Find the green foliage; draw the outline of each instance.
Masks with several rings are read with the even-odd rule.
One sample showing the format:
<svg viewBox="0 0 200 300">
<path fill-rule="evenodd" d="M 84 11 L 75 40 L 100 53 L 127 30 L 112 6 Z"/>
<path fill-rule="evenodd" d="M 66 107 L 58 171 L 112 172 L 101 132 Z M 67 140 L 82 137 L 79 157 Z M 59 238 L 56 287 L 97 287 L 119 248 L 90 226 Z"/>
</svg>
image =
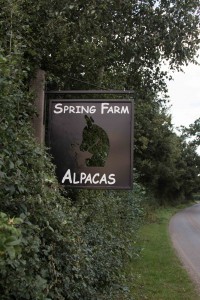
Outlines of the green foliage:
<svg viewBox="0 0 200 300">
<path fill-rule="evenodd" d="M 194 55 L 198 47 L 199 1 L 145 1 L 102 1 L 98 4 L 93 1 L 74 0 L 69 6 L 62 0 L 41 0 L 37 1 L 17 0 L 0 0 L 1 7 L 0 18 L 0 91 L 0 210 L 7 227 L 10 220 L 22 220 L 17 229 L 14 225 L 8 228 L 6 236 L 12 235 L 14 245 L 4 240 L 3 263 L 0 272 L 0 292 L 2 300 L 19 299 L 50 299 L 54 300 L 97 299 L 124 299 L 128 297 L 125 278 L 122 271 L 131 255 L 137 254 L 137 250 L 133 247 L 138 226 L 142 213 L 141 202 L 145 195 L 140 186 L 136 184 L 133 192 L 84 191 L 73 193 L 70 200 L 70 191 L 61 191 L 54 176 L 54 170 L 46 151 L 36 144 L 32 133 L 31 120 L 34 113 L 33 100 L 28 92 L 30 79 L 36 69 L 41 68 L 46 71 L 48 80 L 64 88 L 85 88 L 85 81 L 90 81 L 89 87 L 94 85 L 109 87 L 135 89 L 137 97 L 136 110 L 136 167 L 140 172 L 142 181 L 158 195 L 164 190 L 165 197 L 172 196 L 174 188 L 177 192 L 185 184 L 180 171 L 176 177 L 177 165 L 187 166 L 190 160 L 185 159 L 184 163 L 180 160 L 181 154 L 179 139 L 171 132 L 170 121 L 156 95 L 157 91 L 165 90 L 164 78 L 167 74 L 162 71 L 161 66 L 163 60 L 168 60 L 171 69 L 177 68 L 186 62 L 194 60 Z M 80 81 L 73 81 L 74 77 Z"/>
<path fill-rule="evenodd" d="M 0 135 L 1 139 L 0 166 L 0 211 L 2 211 L 3 223 L 7 222 L 7 229 L 3 243 L 3 260 L 0 271 L 0 292 L 2 300 L 19 299 L 115 299 L 125 299 L 128 292 L 126 288 L 126 279 L 123 274 L 123 269 L 132 254 L 137 252 L 132 247 L 142 213 L 141 207 L 140 187 L 136 185 L 134 195 L 130 192 L 87 191 L 77 192 L 72 202 L 67 195 L 68 191 L 61 191 L 54 177 L 54 169 L 44 149 L 37 145 L 32 134 L 30 119 L 33 114 L 32 100 L 26 89 L 25 85 L 27 72 L 23 72 L 20 67 L 23 63 L 20 53 L 6 55 L 2 50 L 1 55 L 1 91 L 0 100 L 1 120 Z M 18 229 L 13 224 L 10 228 L 8 222 L 17 222 L 21 220 Z M 11 217 L 6 217 L 5 213 Z"/>
<path fill-rule="evenodd" d="M 196 147 L 200 146 L 200 118 L 196 120 L 194 120 L 196 121 L 187 128 L 183 127 L 182 128 L 182 134 L 183 136 L 188 138 L 192 138 L 192 145 L 196 146 Z"/>
<path fill-rule="evenodd" d="M 3 47 L 12 49 L 16 41 L 23 47 L 25 59 L 30 67 L 34 68 L 39 67 L 46 71 L 52 76 L 58 76 L 60 81 L 67 88 L 86 88 L 84 83 L 73 81 L 73 77 L 79 80 L 88 81 L 94 85 L 116 88 L 131 88 L 143 96 L 152 90 L 163 90 L 165 74 L 162 70 L 162 61 L 166 59 L 173 70 L 183 64 L 194 60 L 194 56 L 198 48 L 199 0 L 194 0 L 190 2 L 177 0 L 172 3 L 168 0 L 138 1 L 132 0 L 118 1 L 114 0 L 110 1 L 104 0 L 99 3 L 89 0 L 85 1 L 77 0 L 67 4 L 65 0 L 40 0 L 36 2 L 32 0 L 13 0 L 9 1 L 1 0 L 2 13 L 0 17 L 2 29 L 0 35 Z"/>
<path fill-rule="evenodd" d="M 157 97 L 146 99 L 145 103 L 141 100 L 136 103 L 135 129 L 135 167 L 140 173 L 140 177 L 139 179 L 157 199 L 158 203 L 162 205 L 166 203 L 170 203 L 173 204 L 191 199 L 192 193 L 198 190 L 199 182 L 199 155 L 195 152 L 196 149 L 194 143 L 188 143 L 186 139 L 182 136 L 178 136 L 174 131 L 171 121 L 171 116 L 168 115 L 165 102 Z"/>
<path fill-rule="evenodd" d="M 5 256 L 8 255 L 10 259 L 14 259 L 20 252 L 21 237 L 21 233 L 20 229 L 16 228 L 16 225 L 20 224 L 23 221 L 19 218 L 14 218 L 10 219 L 5 213 L 0 212 L 0 264 L 2 268 L 2 264 L 3 266 Z"/>
</svg>

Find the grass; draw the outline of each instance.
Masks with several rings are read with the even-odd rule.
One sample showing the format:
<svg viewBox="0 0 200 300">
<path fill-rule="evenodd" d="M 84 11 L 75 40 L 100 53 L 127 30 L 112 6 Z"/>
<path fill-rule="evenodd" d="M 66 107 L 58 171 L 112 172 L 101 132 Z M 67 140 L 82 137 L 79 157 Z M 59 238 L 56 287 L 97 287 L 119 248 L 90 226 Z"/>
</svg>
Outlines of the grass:
<svg viewBox="0 0 200 300">
<path fill-rule="evenodd" d="M 157 210 L 155 221 L 152 223 L 144 225 L 141 229 L 140 234 L 140 239 L 138 242 L 138 246 L 142 247 L 141 255 L 140 258 L 134 260 L 130 268 L 134 275 L 133 283 L 130 288 L 134 299 L 137 300 L 192 300 L 196 300 L 200 299 L 200 296 L 198 295 L 194 285 L 191 281 L 188 275 L 178 259 L 172 246 L 168 232 L 168 224 L 171 217 L 178 209 L 173 208 L 166 208 Z"/>
</svg>

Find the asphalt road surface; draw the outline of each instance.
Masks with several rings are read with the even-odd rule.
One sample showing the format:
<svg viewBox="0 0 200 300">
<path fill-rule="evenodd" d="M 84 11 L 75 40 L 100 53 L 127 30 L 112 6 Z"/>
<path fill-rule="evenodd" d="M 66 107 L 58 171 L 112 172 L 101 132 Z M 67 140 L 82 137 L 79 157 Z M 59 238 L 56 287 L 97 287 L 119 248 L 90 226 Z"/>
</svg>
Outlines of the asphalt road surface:
<svg viewBox="0 0 200 300">
<path fill-rule="evenodd" d="M 169 230 L 173 245 L 177 252 L 184 266 L 189 273 L 192 279 L 195 283 L 200 292 L 200 204 L 197 204 L 185 209 L 173 216 L 170 222 L 169 226 Z"/>
</svg>

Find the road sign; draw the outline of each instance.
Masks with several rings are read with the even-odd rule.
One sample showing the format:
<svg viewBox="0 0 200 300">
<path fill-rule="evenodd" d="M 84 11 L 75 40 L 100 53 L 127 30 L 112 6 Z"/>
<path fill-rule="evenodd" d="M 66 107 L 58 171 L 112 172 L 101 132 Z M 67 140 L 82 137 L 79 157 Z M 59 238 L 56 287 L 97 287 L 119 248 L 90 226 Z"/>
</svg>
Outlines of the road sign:
<svg viewBox="0 0 200 300">
<path fill-rule="evenodd" d="M 48 139 L 50 149 L 56 168 L 56 172 L 59 182 L 67 187 L 88 188 L 119 189 L 132 189 L 133 155 L 133 141 L 132 137 L 133 127 L 133 103 L 129 100 L 111 100 L 105 99 L 101 100 L 73 99 L 50 99 Z"/>
</svg>

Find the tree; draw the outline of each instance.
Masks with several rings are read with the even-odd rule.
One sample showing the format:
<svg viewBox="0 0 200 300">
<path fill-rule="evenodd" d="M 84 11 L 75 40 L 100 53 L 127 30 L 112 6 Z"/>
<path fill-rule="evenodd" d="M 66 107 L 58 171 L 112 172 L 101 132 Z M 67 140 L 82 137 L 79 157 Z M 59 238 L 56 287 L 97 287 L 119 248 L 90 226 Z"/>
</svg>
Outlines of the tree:
<svg viewBox="0 0 200 300">
<path fill-rule="evenodd" d="M 191 143 L 185 142 L 184 140 L 183 145 L 182 159 L 184 171 L 182 175 L 183 176 L 182 181 L 182 186 L 186 199 L 191 199 L 193 196 L 193 194 L 199 191 L 200 179 L 199 175 L 200 165 L 200 157 L 197 153 L 196 151 L 196 147 Z"/>
<path fill-rule="evenodd" d="M 200 146 L 200 118 L 196 120 L 195 121 L 192 125 L 191 123 L 188 128 L 182 127 L 182 132 L 183 136 L 187 137 L 192 139 L 191 143 L 195 146 L 197 147 Z"/>
<path fill-rule="evenodd" d="M 2 21 L 1 39 L 5 48 L 12 48 L 11 40 L 13 36 L 20 41 L 24 51 L 24 57 L 30 66 L 43 69 L 51 75 L 62 77 L 66 86 L 72 88 L 76 86 L 80 87 L 80 82 L 72 81 L 71 77 L 81 80 L 86 80 L 93 84 L 101 84 L 107 87 L 122 87 L 133 88 L 142 95 L 146 94 L 150 87 L 160 91 L 163 87 L 163 78 L 166 74 L 162 72 L 161 67 L 163 60 L 168 60 L 171 69 L 178 68 L 185 63 L 193 60 L 198 47 L 199 0 L 195 0 L 191 2 L 177 0 L 172 2 L 165 0 L 151 0 L 139 1 L 133 0 L 119 1 L 115 0 L 109 1 L 104 0 L 99 3 L 90 0 L 86 1 L 76 0 L 67 5 L 65 0 L 59 1 L 36 1 L 19 0 L 7 1 L 1 0 L 2 11 L 1 15 Z"/>
<path fill-rule="evenodd" d="M 20 50 L 23 60 L 21 61 L 22 67 L 29 67 L 29 79 L 34 76 L 34 72 L 39 68 L 46 71 L 48 83 L 56 83 L 56 87 L 75 88 L 105 87 L 134 89 L 136 102 L 136 124 L 135 128 L 136 134 L 135 144 L 136 148 L 136 165 L 147 182 L 147 169 L 141 161 L 148 161 L 152 164 L 151 160 L 159 157 L 160 162 L 164 163 L 168 161 L 163 154 L 160 158 L 161 148 L 169 156 L 169 145 L 173 145 L 174 135 L 170 132 L 171 126 L 167 116 L 163 109 L 163 102 L 157 100 L 158 91 L 166 92 L 165 80 L 167 73 L 162 71 L 162 62 L 167 61 L 171 69 L 179 69 L 182 65 L 195 60 L 195 54 L 199 46 L 199 15 L 200 1 L 177 0 L 172 2 L 167 0 L 146 0 L 142 1 L 130 0 L 123 1 L 117 0 L 108 1 L 104 0 L 99 3 L 93 1 L 76 0 L 68 4 L 63 0 L 36 1 L 16 0 L 9 1 L 1 0 L 2 11 L 0 16 L 1 24 L 1 45 L 6 53 L 16 53 Z M 151 154 L 147 154 L 149 149 Z"/>
<path fill-rule="evenodd" d="M 181 129 L 181 137 L 183 141 L 183 153 L 182 155 L 184 163 L 184 169 L 186 170 L 185 174 L 185 178 L 183 180 L 184 184 L 185 194 L 191 197 L 194 193 L 199 192 L 200 176 L 199 177 L 200 163 L 200 158 L 199 154 L 197 150 L 200 145 L 200 119 L 198 119 L 192 124 L 190 124 L 188 128 L 182 126 Z"/>
<path fill-rule="evenodd" d="M 135 89 L 136 103 L 136 141 L 137 167 L 141 174 L 142 181 L 152 186 L 152 190 L 159 195 L 164 191 L 166 197 L 171 193 L 173 184 L 177 190 L 177 179 L 175 166 L 180 158 L 179 142 L 171 130 L 170 119 L 157 96 L 158 91 L 165 91 L 164 79 L 167 75 L 162 69 L 162 62 L 167 60 L 171 69 L 179 68 L 183 64 L 193 60 L 198 47 L 199 1 L 177 0 L 172 1 L 164 0 L 113 0 L 92 1 L 75 0 L 71 3 L 61 0 L 0 0 L 1 7 L 0 18 L 0 52 L 1 74 L 0 115 L 1 120 L 0 165 L 0 209 L 9 217 L 20 216 L 22 222 L 19 226 L 21 252 L 16 251 L 16 259 L 6 257 L 4 267 L 0 269 L 0 292 L 3 299 L 42 299 L 46 298 L 59 299 L 120 299 L 124 296 L 121 271 L 127 261 L 130 248 L 134 244 L 135 234 L 140 216 L 141 191 L 137 185 L 136 194 L 118 193 L 103 191 L 98 192 L 86 191 L 77 193 L 75 202 L 68 198 L 69 191 L 60 191 L 54 175 L 54 169 L 49 160 L 47 153 L 36 144 L 33 138 L 31 127 L 31 119 L 34 113 L 33 100 L 27 91 L 38 67 L 45 71 L 47 81 L 59 87 L 72 88 L 90 88 L 94 85 L 98 87 Z M 152 171 L 155 175 L 152 181 L 150 177 Z"/>
</svg>

